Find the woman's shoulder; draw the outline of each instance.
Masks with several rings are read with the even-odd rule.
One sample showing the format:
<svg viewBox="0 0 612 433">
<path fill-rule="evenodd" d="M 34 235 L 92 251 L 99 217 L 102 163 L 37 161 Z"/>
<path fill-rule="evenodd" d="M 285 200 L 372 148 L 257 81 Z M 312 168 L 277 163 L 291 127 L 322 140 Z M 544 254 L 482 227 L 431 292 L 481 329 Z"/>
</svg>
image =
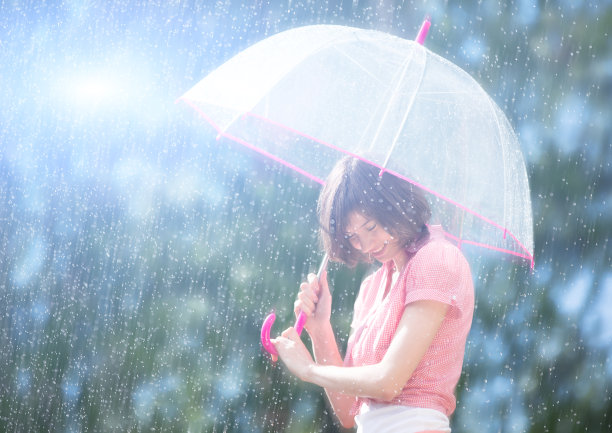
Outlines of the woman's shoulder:
<svg viewBox="0 0 612 433">
<path fill-rule="evenodd" d="M 430 234 L 430 238 L 415 254 L 412 260 L 416 266 L 430 268 L 434 267 L 457 271 L 468 266 L 467 261 L 458 247 L 446 238 L 441 228 L 435 227 Z"/>
<path fill-rule="evenodd" d="M 435 226 L 430 229 L 429 239 L 424 244 L 416 253 L 415 256 L 421 256 L 434 254 L 445 251 L 459 251 L 459 249 L 450 241 L 446 238 L 445 233 L 439 226 Z"/>
<path fill-rule="evenodd" d="M 471 271 L 466 258 L 457 246 L 443 236 L 432 236 L 427 243 L 417 251 L 410 262 L 410 268 L 407 272 L 406 280 L 408 287 L 417 289 L 410 299 L 414 299 L 416 295 L 420 296 L 424 293 L 429 293 L 429 296 L 443 296 L 437 299 L 445 299 L 452 305 L 467 306 L 468 309 L 472 297 L 473 287 Z"/>
</svg>

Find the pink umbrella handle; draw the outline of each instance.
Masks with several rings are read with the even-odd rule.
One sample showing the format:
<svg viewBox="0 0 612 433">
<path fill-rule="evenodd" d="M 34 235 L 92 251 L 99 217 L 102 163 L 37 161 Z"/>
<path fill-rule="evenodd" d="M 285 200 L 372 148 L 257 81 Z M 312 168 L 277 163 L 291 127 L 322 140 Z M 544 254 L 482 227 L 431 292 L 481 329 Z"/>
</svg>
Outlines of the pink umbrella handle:
<svg viewBox="0 0 612 433">
<path fill-rule="evenodd" d="M 295 323 L 294 327 L 299 336 L 300 335 L 301 335 L 304 325 L 307 319 L 307 318 L 306 314 L 302 311 L 300 311 Z"/>
<path fill-rule="evenodd" d="M 262 345 L 266 351 L 272 355 L 278 356 L 278 354 L 274 346 L 270 340 L 270 334 L 271 328 L 274 323 L 276 317 L 274 313 L 270 313 L 266 318 L 262 326 L 261 333 L 261 339 Z M 306 314 L 301 311 L 300 312 L 295 323 L 294 327 L 300 336 L 307 318 Z"/>
<path fill-rule="evenodd" d="M 423 45 L 430 27 L 431 26 L 431 22 L 429 17 L 427 16 L 424 20 L 419 31 L 415 40 L 419 44 Z"/>
<path fill-rule="evenodd" d="M 265 319 L 261 329 L 261 341 L 262 345 L 267 352 L 272 355 L 279 356 L 274 346 L 270 340 L 270 332 L 276 318 L 275 313 L 271 313 Z M 304 312 L 300 311 L 296 320 L 294 327 L 300 336 L 308 316 Z M 317 273 L 317 277 L 319 278 L 326 267 L 328 262 L 328 257 L 326 254 Z"/>
<path fill-rule="evenodd" d="M 276 318 L 275 313 L 271 313 L 265 319 L 261 329 L 261 342 L 263 347 L 269 354 L 277 356 L 278 354 L 274 346 L 270 340 L 270 331 L 273 324 Z"/>
</svg>

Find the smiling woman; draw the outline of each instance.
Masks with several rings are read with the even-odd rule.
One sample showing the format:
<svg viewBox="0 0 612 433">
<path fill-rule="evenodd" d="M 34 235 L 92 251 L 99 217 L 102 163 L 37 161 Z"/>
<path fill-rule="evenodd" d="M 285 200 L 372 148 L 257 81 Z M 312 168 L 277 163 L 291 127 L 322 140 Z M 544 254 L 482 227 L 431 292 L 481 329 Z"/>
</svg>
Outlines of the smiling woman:
<svg viewBox="0 0 612 433">
<path fill-rule="evenodd" d="M 612 322 L 609 310 L 612 303 L 612 201 L 612 104 L 608 101 L 612 82 L 612 1 L 524 1 L 451 2 L 441 1 L 306 1 L 58 0 L 0 2 L 0 347 L 0 431 L 49 432 L 309 432 L 340 433 L 318 387 L 295 381 L 260 354 L 257 325 L 275 305 L 279 330 L 293 324 L 286 290 L 297 287 L 319 258 L 315 206 L 318 187 L 222 139 L 176 99 L 198 79 L 247 46 L 283 30 L 310 24 L 344 24 L 412 37 L 426 13 L 433 19 L 427 46 L 471 73 L 505 112 L 518 135 L 527 164 L 535 221 L 535 269 L 463 243 L 475 276 L 477 306 L 451 424 L 452 432 L 612 432 Z M 327 280 L 334 290 L 332 322 L 342 354 L 346 354 L 355 297 L 341 288 L 358 287 L 371 264 L 353 270 L 331 263 Z M 338 69 L 328 68 L 319 75 L 305 73 L 296 90 L 308 90 L 281 114 L 302 114 L 296 103 L 308 98 L 326 97 L 348 88 L 320 85 L 309 91 L 303 83 L 326 78 Z M 410 154 L 420 156 L 422 171 L 442 178 L 450 173 L 441 166 L 445 153 Z M 336 160 L 318 146 L 310 152 L 322 177 Z M 486 169 L 482 153 L 470 157 L 453 145 L 447 154 Z M 388 71 L 371 50 L 364 50 L 378 79 Z M 375 109 L 374 93 L 355 87 L 369 101 L 364 110 L 366 121 Z M 368 328 L 351 342 L 353 354 L 368 345 Z M 362 412 L 376 422 L 377 405 L 368 403 Z M 339 109 L 323 115 L 324 122 L 336 125 Z M 443 123 L 427 129 L 438 137 Z M 470 196 L 495 199 L 470 190 Z M 348 113 L 362 107 L 349 103 Z M 500 170 L 486 179 L 496 181 Z"/>
<path fill-rule="evenodd" d="M 344 357 L 340 354 L 331 324 L 331 296 L 325 273 L 319 278 L 312 274 L 301 286 L 294 310 L 304 312 L 307 318 L 305 328 L 311 337 L 314 358 L 310 354 L 292 327 L 273 341 L 280 358 L 292 373 L 302 380 L 316 384 L 324 388 L 335 413 L 344 427 L 358 427 L 357 433 L 450 432 L 449 418 L 456 408 L 455 388 L 460 377 L 467 336 L 471 326 L 474 303 L 474 292 L 470 268 L 460 251 L 445 240 L 440 226 L 427 226 L 430 212 L 425 200 L 409 183 L 388 174 L 381 174 L 378 168 L 352 157 L 345 157 L 335 165 L 321 193 L 318 207 L 323 243 L 330 258 L 348 265 L 374 258 L 383 265 L 362 283 L 355 302 L 348 346 Z"/>
</svg>

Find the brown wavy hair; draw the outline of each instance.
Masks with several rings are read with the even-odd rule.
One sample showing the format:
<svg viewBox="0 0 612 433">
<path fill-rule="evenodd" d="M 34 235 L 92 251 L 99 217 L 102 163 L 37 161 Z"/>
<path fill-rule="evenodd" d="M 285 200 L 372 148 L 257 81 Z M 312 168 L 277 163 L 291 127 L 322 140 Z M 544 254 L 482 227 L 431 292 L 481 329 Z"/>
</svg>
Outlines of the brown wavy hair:
<svg viewBox="0 0 612 433">
<path fill-rule="evenodd" d="M 340 160 L 331 171 L 320 194 L 318 202 L 318 212 L 320 227 L 320 237 L 323 248 L 332 260 L 338 261 L 352 267 L 358 263 L 370 261 L 368 257 L 352 246 L 346 236 L 346 232 L 349 215 L 354 212 L 359 212 L 369 219 L 373 219 L 395 238 L 400 239 L 406 246 L 428 234 L 427 226 L 431 213 L 429 205 L 419 188 L 386 172 L 381 177 L 379 168 L 353 157 L 347 156 Z"/>
</svg>

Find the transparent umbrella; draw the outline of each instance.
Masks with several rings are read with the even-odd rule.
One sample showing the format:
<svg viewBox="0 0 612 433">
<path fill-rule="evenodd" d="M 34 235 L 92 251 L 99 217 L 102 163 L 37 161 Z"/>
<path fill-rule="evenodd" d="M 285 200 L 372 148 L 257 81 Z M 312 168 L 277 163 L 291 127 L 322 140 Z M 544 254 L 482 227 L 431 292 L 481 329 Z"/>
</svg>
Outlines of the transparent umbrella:
<svg viewBox="0 0 612 433">
<path fill-rule="evenodd" d="M 469 244 L 502 252 L 533 264 L 533 227 L 528 178 L 518 139 L 503 112 L 472 77 L 454 64 L 430 51 L 417 41 L 406 40 L 383 32 L 333 25 L 315 25 L 297 28 L 276 34 L 248 48 L 219 67 L 180 98 L 195 109 L 217 130 L 218 134 L 251 148 L 321 183 L 336 161 L 345 154 L 353 155 L 418 186 L 431 195 L 434 219 L 460 247 Z"/>
</svg>

